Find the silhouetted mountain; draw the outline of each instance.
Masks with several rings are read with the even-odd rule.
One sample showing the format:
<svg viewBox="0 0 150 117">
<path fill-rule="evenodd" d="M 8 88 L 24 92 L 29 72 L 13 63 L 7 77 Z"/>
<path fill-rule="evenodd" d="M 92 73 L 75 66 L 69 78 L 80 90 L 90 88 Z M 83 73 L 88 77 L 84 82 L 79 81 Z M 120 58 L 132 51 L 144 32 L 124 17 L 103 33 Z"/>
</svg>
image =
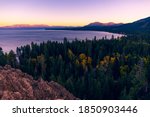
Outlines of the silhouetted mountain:
<svg viewBox="0 0 150 117">
<path fill-rule="evenodd" d="M 130 23 L 125 24 L 119 23 L 118 24 L 116 23 L 111 22 L 107 23 L 103 23 L 97 22 L 91 23 L 85 26 L 81 27 L 62 27 L 60 28 L 61 27 L 54 28 L 56 27 L 52 28 L 45 28 L 48 30 L 54 29 L 59 30 L 84 30 L 99 31 L 105 31 L 118 33 L 129 34 L 135 34 L 133 33 L 140 34 L 150 33 L 150 17 L 147 18 L 143 19 Z"/>
<path fill-rule="evenodd" d="M 116 23 L 112 22 L 106 23 L 96 22 L 92 22 L 94 23 L 91 23 L 85 26 L 86 27 L 101 26 L 101 27 L 106 26 L 111 26 L 122 25 L 122 23 Z"/>
<path fill-rule="evenodd" d="M 92 23 L 83 27 L 77 29 L 82 30 L 92 30 L 97 31 L 95 30 L 100 31 L 107 31 L 112 32 L 123 33 L 127 34 L 140 33 L 149 33 L 150 31 L 150 17 L 143 19 L 130 23 L 124 24 L 105 25 L 102 23 Z"/>
<path fill-rule="evenodd" d="M 150 33 L 150 17 L 149 17 L 142 19 L 134 22 L 125 24 L 119 23 L 115 23 L 111 22 L 107 23 L 94 22 L 82 27 L 74 27 L 60 26 L 56 26 L 40 25 L 23 25 L 25 24 L 18 25 L 8 26 L 2 27 L 0 28 L 7 29 L 38 29 L 55 30 L 83 30 L 100 31 L 105 31 L 118 33 L 131 34 L 137 33 L 141 34 Z"/>
<path fill-rule="evenodd" d="M 107 29 L 114 32 L 125 33 L 129 34 L 138 33 L 149 33 L 150 31 L 150 17 L 136 21 L 135 22 L 122 25 Z"/>
</svg>

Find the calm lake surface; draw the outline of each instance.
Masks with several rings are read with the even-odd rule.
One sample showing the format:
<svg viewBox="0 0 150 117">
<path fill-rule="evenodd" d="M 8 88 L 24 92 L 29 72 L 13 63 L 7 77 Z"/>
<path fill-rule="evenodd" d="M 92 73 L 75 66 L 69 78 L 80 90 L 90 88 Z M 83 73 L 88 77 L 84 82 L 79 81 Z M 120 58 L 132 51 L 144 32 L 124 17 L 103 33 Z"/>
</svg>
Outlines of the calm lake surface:
<svg viewBox="0 0 150 117">
<path fill-rule="evenodd" d="M 59 42 L 63 41 L 64 37 L 65 37 L 70 41 L 74 40 L 76 37 L 79 40 L 85 40 L 86 38 L 90 40 L 92 40 L 96 35 L 97 39 L 101 39 L 101 38 L 106 36 L 109 39 L 111 39 L 112 35 L 114 35 L 114 37 L 120 37 L 123 35 L 111 33 L 106 32 L 94 31 L 77 31 L 59 30 L 13 30 L 7 30 L 9 29 L 2 30 L 1 28 L 0 33 L 0 47 L 2 47 L 4 52 L 9 52 L 11 50 L 16 50 L 16 47 L 19 47 L 27 44 L 31 44 L 31 42 L 38 43 L 45 42 L 49 40 L 54 41 L 59 41 Z"/>
</svg>

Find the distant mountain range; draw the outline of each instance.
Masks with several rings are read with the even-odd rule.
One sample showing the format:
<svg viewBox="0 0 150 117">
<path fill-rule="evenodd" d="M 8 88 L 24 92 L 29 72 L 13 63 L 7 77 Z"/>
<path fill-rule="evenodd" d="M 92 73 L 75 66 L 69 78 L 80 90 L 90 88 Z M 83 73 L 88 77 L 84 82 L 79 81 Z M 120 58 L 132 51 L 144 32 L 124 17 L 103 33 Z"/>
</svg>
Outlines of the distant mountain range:
<svg viewBox="0 0 150 117">
<path fill-rule="evenodd" d="M 62 26 L 52 26 L 40 24 L 39 25 L 35 25 L 23 24 L 15 24 L 17 25 L 6 26 L 0 27 L 0 29 L 44 29 L 42 30 L 48 29 L 52 29 L 54 30 L 57 29 L 55 30 L 60 29 L 58 30 L 65 28 L 65 29 L 69 28 L 73 28 L 74 27 Z"/>
<path fill-rule="evenodd" d="M 0 28 L 7 29 L 40 29 L 49 28 L 49 26 L 47 25 L 42 25 L 44 24 L 39 25 L 35 25 L 23 24 L 15 24 L 17 25 L 6 26 L 0 27 Z"/>
<path fill-rule="evenodd" d="M 117 33 L 128 34 L 145 34 L 150 33 L 150 17 L 148 17 L 143 19 L 142 19 L 134 22 L 125 24 L 121 23 L 115 23 L 111 22 L 107 23 L 103 23 L 97 22 L 91 23 L 85 26 L 81 27 L 75 27 L 59 28 L 46 28 L 47 30 L 51 29 L 62 30 L 83 30 L 98 31 L 105 31 Z"/>
<path fill-rule="evenodd" d="M 133 33 L 137 34 L 137 33 L 141 34 L 150 33 L 150 17 L 148 17 L 131 23 L 125 23 L 127 24 L 119 23 L 115 23 L 111 22 L 107 23 L 95 22 L 89 24 L 81 27 L 74 27 L 60 26 L 56 26 L 40 25 L 29 25 L 23 24 L 10 26 L 0 27 L 0 28 L 7 29 L 37 29 L 54 30 L 82 30 L 99 31 L 105 31 L 117 33 L 130 34 L 135 34 Z"/>
<path fill-rule="evenodd" d="M 86 27 L 101 26 L 99 27 L 107 26 L 111 26 L 122 25 L 124 23 L 116 23 L 112 22 L 106 23 L 96 22 L 92 22 L 94 23 L 91 23 L 85 26 Z"/>
</svg>

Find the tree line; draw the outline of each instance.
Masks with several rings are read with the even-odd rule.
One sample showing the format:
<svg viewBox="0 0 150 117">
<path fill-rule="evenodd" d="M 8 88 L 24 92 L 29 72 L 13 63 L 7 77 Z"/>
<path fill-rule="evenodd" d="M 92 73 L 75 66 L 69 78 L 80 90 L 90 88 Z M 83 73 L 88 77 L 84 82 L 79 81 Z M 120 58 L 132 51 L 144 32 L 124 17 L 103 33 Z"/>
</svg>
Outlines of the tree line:
<svg viewBox="0 0 150 117">
<path fill-rule="evenodd" d="M 119 38 L 114 39 L 114 37 L 110 40 L 104 38 L 102 39 L 98 39 L 95 37 L 91 40 L 78 40 L 76 39 L 70 43 L 65 37 L 63 42 L 49 41 L 38 44 L 32 42 L 31 45 L 21 46 L 23 47 L 17 47 L 16 52 L 11 51 L 8 53 L 3 53 L 2 49 L 0 49 L 0 65 L 5 66 L 3 65 L 8 64 L 15 68 L 18 68 L 27 73 L 33 76 L 35 80 L 42 78 L 48 82 L 52 80 L 58 82 L 77 97 L 81 99 L 150 99 L 150 43 L 149 36 L 139 36 L 134 35 L 130 36 L 126 36 Z"/>
</svg>

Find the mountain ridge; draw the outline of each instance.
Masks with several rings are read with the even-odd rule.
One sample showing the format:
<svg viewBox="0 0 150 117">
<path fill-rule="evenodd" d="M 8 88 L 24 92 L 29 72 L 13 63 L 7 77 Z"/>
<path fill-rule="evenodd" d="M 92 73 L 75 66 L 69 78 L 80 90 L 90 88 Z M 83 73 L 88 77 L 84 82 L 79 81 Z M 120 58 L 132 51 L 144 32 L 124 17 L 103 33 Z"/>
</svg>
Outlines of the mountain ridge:
<svg viewBox="0 0 150 117">
<path fill-rule="evenodd" d="M 124 24 L 122 23 L 107 22 L 109 23 L 94 22 L 90 23 L 84 26 L 72 27 L 74 26 L 51 26 L 40 24 L 42 25 L 37 25 L 19 24 L 11 26 L 0 27 L 0 28 L 9 29 L 37 29 L 54 30 L 81 30 L 85 31 L 83 30 L 98 31 L 104 31 L 116 33 L 131 34 L 141 34 L 150 33 L 150 17 L 146 17 L 148 18 L 145 18 L 129 23 Z"/>
<path fill-rule="evenodd" d="M 91 23 L 85 26 L 111 26 L 120 25 L 124 23 L 116 23 L 112 22 L 104 23 L 98 22 L 95 22 Z"/>
<path fill-rule="evenodd" d="M 116 24 L 118 23 L 111 23 L 113 22 L 106 23 L 94 22 L 84 26 L 80 27 L 76 27 L 60 28 L 46 28 L 46 30 L 56 29 L 57 30 L 81 30 L 85 31 L 83 30 L 98 31 L 104 31 L 116 33 L 127 34 L 145 34 L 150 33 L 150 17 L 146 17 L 148 18 L 145 18 L 129 23 L 124 24 L 120 23 Z"/>
</svg>

